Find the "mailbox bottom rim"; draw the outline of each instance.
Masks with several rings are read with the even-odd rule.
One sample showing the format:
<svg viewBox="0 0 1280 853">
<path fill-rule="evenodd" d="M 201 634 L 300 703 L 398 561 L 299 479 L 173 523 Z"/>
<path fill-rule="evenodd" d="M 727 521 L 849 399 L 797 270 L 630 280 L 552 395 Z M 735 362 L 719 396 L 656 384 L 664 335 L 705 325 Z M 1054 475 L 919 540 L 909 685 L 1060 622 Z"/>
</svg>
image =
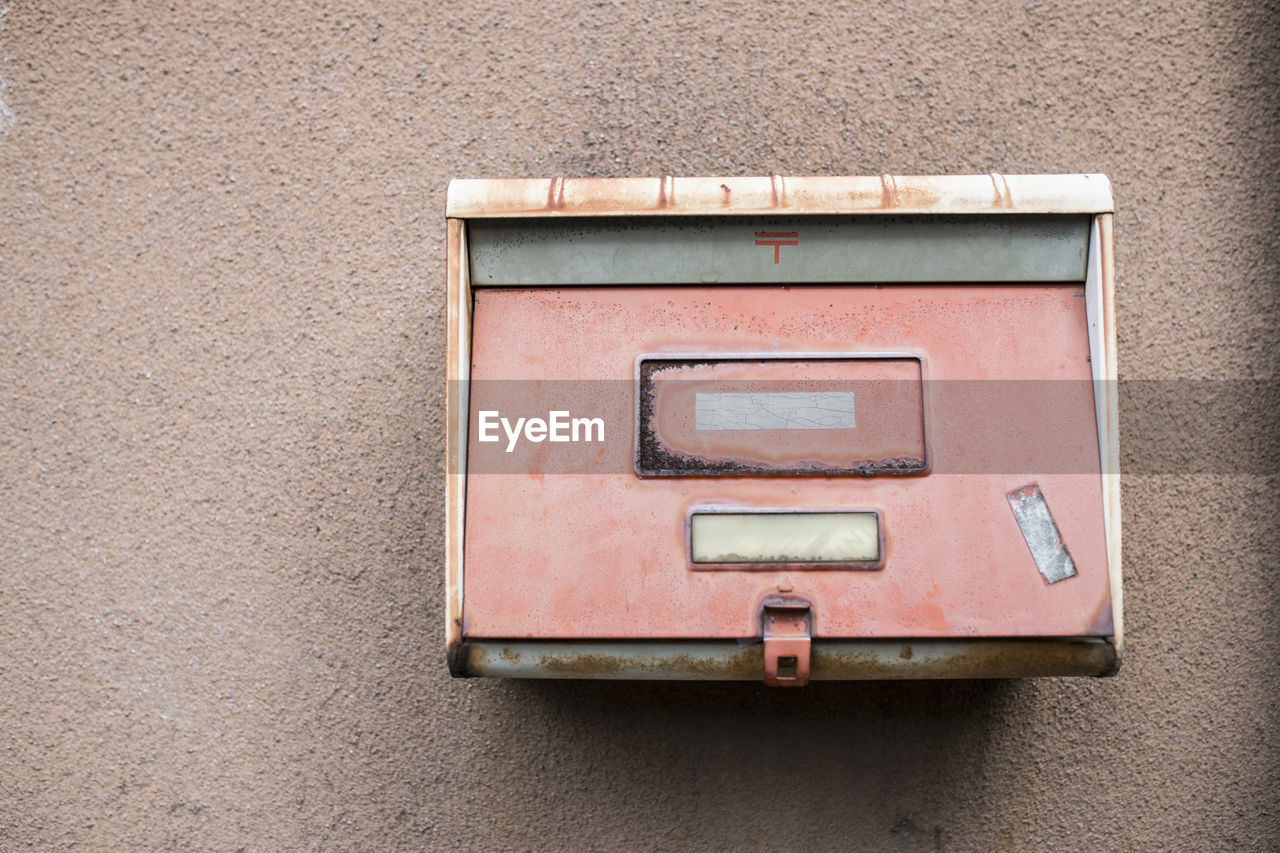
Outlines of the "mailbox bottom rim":
<svg viewBox="0 0 1280 853">
<path fill-rule="evenodd" d="M 1071 637 L 1067 638 L 872 639 L 812 639 L 811 680 L 961 679 L 1115 675 L 1121 661 L 1109 637 Z M 725 680 L 758 681 L 763 678 L 763 647 L 758 641 L 745 645 L 733 640 L 511 640 L 464 640 L 453 655 L 455 675 L 515 678 L 637 680 Z"/>
</svg>

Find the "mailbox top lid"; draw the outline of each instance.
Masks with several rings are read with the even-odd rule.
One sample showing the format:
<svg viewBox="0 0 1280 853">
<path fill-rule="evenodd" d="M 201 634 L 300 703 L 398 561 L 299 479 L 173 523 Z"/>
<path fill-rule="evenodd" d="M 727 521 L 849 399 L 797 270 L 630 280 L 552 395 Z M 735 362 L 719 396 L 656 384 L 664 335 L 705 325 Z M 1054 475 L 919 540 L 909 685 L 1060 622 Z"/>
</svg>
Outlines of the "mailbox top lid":
<svg viewBox="0 0 1280 853">
<path fill-rule="evenodd" d="M 991 174 L 957 176 L 771 177 L 554 178 L 522 179 L 455 179 L 449 183 L 445 216 L 459 219 L 486 218 L 800 214 L 1096 214 L 1113 212 L 1112 184 L 1104 174 L 1036 175 Z"/>
</svg>

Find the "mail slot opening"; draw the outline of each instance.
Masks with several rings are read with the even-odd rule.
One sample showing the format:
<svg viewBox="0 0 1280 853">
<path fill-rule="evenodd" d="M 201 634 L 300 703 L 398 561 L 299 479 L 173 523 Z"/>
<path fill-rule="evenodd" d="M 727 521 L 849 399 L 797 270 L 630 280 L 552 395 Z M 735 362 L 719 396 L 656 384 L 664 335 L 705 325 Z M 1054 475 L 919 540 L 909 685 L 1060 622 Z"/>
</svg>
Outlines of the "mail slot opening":
<svg viewBox="0 0 1280 853">
<path fill-rule="evenodd" d="M 862 476 L 920 474 L 928 471 L 921 359 L 914 356 L 854 356 L 828 354 L 809 356 L 738 356 L 641 357 L 638 361 L 636 471 L 642 477 L 746 476 Z"/>
<path fill-rule="evenodd" d="M 877 568 L 881 564 L 882 536 L 879 513 L 872 511 L 842 512 L 695 512 L 690 515 L 689 529 L 691 561 L 695 564 L 754 565 L 821 565 L 857 568 Z"/>
</svg>

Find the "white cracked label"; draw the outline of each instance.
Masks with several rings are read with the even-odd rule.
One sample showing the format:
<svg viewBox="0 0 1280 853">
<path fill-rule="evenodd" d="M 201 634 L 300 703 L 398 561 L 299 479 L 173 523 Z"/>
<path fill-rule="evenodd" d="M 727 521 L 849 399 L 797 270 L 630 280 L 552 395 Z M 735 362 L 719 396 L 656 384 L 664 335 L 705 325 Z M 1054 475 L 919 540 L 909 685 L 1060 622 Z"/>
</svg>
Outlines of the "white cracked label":
<svg viewBox="0 0 1280 853">
<path fill-rule="evenodd" d="M 701 431 L 750 430 L 823 430 L 856 428 L 854 393 L 850 391 L 798 392 L 750 392 L 696 393 L 695 398 L 695 429 Z"/>
<path fill-rule="evenodd" d="M 1054 521 L 1042 492 L 1035 484 L 1012 491 L 1007 497 L 1014 515 L 1039 571 L 1050 585 L 1074 576 L 1077 572 Z"/>
</svg>

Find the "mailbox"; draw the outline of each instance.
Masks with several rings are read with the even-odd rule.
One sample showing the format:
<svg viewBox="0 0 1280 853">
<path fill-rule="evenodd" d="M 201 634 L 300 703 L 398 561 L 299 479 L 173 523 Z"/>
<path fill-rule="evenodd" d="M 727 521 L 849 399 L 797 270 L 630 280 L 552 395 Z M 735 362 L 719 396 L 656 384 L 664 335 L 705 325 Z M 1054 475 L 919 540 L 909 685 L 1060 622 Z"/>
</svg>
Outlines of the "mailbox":
<svg viewBox="0 0 1280 853">
<path fill-rule="evenodd" d="M 448 191 L 447 654 L 454 675 L 525 677 L 739 679 L 798 686 L 815 679 L 1110 675 L 1119 665 L 1122 644 L 1116 370 L 1110 183 L 1104 175 L 992 176 L 915 177 L 454 180 Z"/>
</svg>

